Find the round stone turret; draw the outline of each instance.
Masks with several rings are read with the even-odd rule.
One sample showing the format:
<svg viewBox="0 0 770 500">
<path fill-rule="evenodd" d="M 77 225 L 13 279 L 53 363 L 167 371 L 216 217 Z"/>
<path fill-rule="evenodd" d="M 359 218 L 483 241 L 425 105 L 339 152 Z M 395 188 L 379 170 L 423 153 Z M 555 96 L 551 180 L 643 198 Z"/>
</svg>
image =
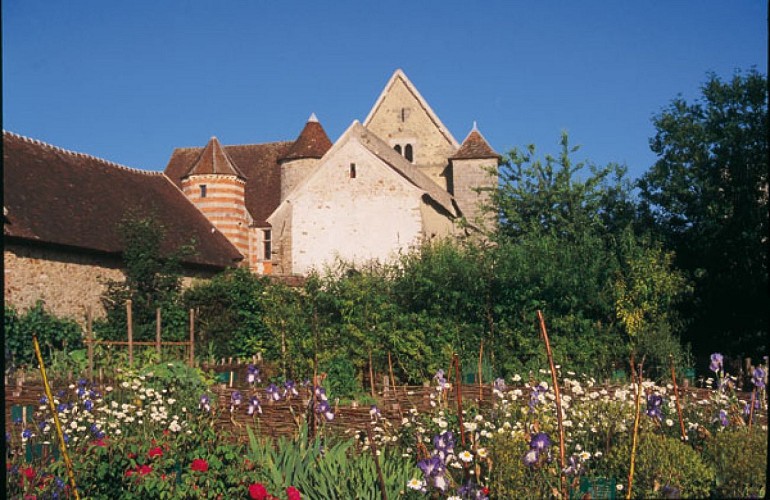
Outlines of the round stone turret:
<svg viewBox="0 0 770 500">
<path fill-rule="evenodd" d="M 327 151 L 331 148 L 332 144 L 316 116 L 312 114 L 297 139 L 289 148 L 286 154 L 279 159 L 281 170 L 281 201 L 285 200 L 289 193 L 310 174 Z"/>
</svg>

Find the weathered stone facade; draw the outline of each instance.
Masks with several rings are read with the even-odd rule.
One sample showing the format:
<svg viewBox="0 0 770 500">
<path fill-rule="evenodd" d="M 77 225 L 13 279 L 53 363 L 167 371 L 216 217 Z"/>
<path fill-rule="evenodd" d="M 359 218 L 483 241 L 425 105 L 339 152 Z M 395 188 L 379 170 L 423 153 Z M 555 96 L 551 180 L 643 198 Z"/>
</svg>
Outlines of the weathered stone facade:
<svg viewBox="0 0 770 500">
<path fill-rule="evenodd" d="M 43 300 L 47 311 L 58 316 L 69 317 L 83 322 L 87 310 L 90 306 L 95 318 L 104 314 L 100 299 L 108 280 L 122 280 L 124 276 L 119 258 L 95 254 L 64 250 L 41 246 L 10 244 L 6 242 L 4 253 L 4 276 L 5 280 L 4 301 L 20 310 L 24 310 L 34 306 L 37 301 Z"/>
</svg>

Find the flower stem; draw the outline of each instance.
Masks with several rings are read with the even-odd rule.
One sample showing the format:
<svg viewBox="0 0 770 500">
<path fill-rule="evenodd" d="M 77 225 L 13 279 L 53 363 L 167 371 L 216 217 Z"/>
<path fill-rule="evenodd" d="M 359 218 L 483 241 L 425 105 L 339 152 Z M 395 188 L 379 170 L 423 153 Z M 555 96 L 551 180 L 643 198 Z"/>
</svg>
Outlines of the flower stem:
<svg viewBox="0 0 770 500">
<path fill-rule="evenodd" d="M 676 380 L 675 369 L 673 358 L 673 356 L 669 355 L 671 366 L 672 383 L 673 385 L 677 412 L 680 425 L 681 435 L 683 441 L 687 441 L 687 436 L 683 420 L 683 417 L 680 402 L 680 397 L 678 392 L 678 388 Z"/>
</svg>

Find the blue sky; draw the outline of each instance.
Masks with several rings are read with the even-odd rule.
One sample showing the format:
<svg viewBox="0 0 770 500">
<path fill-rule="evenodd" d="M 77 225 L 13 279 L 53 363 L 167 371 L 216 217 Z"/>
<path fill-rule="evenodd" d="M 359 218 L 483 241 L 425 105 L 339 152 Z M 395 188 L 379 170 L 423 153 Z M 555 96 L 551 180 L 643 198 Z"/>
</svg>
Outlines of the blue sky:
<svg viewBox="0 0 770 500">
<path fill-rule="evenodd" d="M 604 1 L 383 1 L 129 1 L 2 1 L 3 129 L 136 168 L 163 170 L 174 147 L 203 146 L 211 135 L 228 145 L 294 139 L 314 111 L 333 141 L 356 119 L 363 120 L 394 70 L 401 67 L 459 142 L 463 140 L 475 122 L 498 153 L 534 142 L 541 152 L 557 152 L 560 132 L 567 129 L 573 144 L 583 145 L 577 157 L 602 165 L 611 162 L 627 164 L 631 177 L 638 177 L 656 160 L 647 143 L 655 132 L 650 119 L 679 94 L 693 101 L 710 71 L 728 79 L 734 71 L 755 68 L 767 75 L 767 2 L 758 0 Z"/>
</svg>

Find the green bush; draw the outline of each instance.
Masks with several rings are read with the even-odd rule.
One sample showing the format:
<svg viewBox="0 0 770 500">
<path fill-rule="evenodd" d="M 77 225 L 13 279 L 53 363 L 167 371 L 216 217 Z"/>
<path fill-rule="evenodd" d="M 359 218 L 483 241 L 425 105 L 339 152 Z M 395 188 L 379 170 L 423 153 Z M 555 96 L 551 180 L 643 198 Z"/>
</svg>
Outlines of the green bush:
<svg viewBox="0 0 770 500">
<path fill-rule="evenodd" d="M 490 473 L 489 486 L 490 493 L 496 498 L 550 498 L 552 494 L 552 487 L 559 488 L 559 480 L 558 473 L 555 468 L 555 460 L 551 469 L 531 470 L 523 463 L 523 457 L 530 448 L 524 437 L 513 437 L 508 434 L 496 434 L 490 447 L 490 455 L 493 466 Z"/>
<path fill-rule="evenodd" d="M 767 453 L 768 439 L 767 431 L 757 427 L 750 430 L 744 427 L 719 432 L 706 442 L 703 455 L 705 460 L 712 465 L 716 473 L 716 483 L 715 492 L 718 496 L 731 497 L 764 497 L 766 490 Z"/>
<path fill-rule="evenodd" d="M 322 371 L 326 373 L 327 377 L 324 383 L 329 392 L 329 395 L 333 397 L 348 398 L 352 397 L 361 390 L 360 385 L 357 380 L 355 368 L 351 361 L 345 356 L 335 356 L 327 362 L 321 364 Z"/>
<path fill-rule="evenodd" d="M 37 336 L 44 362 L 49 365 L 56 354 L 62 351 L 70 352 L 82 348 L 83 344 L 82 339 L 83 335 L 81 327 L 73 320 L 65 318 L 59 318 L 46 311 L 42 301 L 38 301 L 35 306 L 20 314 L 11 306 L 6 305 L 4 313 L 4 327 L 6 354 L 6 361 L 10 367 L 31 366 L 36 368 L 38 364 L 35 355 L 32 339 L 33 333 Z"/>
<path fill-rule="evenodd" d="M 715 477 L 714 471 L 693 448 L 677 439 L 647 432 L 639 435 L 637 445 L 632 493 L 635 498 L 659 498 L 667 495 L 699 498 L 708 496 Z M 616 478 L 621 484 L 625 484 L 629 471 L 631 451 L 630 437 L 621 441 L 612 448 L 604 460 L 597 462 L 595 471 L 605 476 Z"/>
</svg>

